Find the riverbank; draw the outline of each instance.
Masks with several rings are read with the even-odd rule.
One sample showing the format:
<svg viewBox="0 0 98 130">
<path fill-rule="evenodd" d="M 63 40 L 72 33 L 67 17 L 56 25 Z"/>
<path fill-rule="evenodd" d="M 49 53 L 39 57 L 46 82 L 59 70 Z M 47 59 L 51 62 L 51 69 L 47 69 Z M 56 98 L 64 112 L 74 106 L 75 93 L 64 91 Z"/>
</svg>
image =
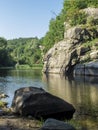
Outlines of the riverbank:
<svg viewBox="0 0 98 130">
<path fill-rule="evenodd" d="M 34 64 L 31 66 L 30 66 L 27 64 L 22 64 L 20 65 L 20 64 L 15 66 L 9 67 L 0 67 L 1 70 L 4 70 L 11 69 L 9 70 L 14 69 L 24 69 L 22 70 L 27 69 L 42 69 L 43 68 L 43 64 Z"/>
<path fill-rule="evenodd" d="M 41 122 L 37 120 L 33 119 L 26 118 L 22 118 L 14 116 L 1 116 L 0 119 L 0 130 L 38 130 L 41 126 Z"/>
<path fill-rule="evenodd" d="M 41 121 L 31 118 L 32 117 L 25 118 L 12 115 L 10 116 L 4 115 L 6 116 L 0 116 L 0 130 L 39 130 L 42 126 L 44 122 L 42 119 Z M 78 119 L 72 119 L 69 121 L 64 121 L 70 124 L 76 128 L 76 130 L 98 130 L 97 122 L 95 122 L 89 119 L 91 118 L 87 117 L 89 118 L 82 117 L 82 118 L 81 120 L 77 118 Z"/>
</svg>

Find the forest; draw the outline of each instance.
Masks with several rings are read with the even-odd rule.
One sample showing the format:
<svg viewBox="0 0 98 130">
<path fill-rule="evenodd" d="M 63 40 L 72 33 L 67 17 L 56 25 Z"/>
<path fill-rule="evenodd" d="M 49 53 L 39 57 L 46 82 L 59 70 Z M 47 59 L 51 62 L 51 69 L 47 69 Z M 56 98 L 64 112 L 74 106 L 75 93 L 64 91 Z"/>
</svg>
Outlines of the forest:
<svg viewBox="0 0 98 130">
<path fill-rule="evenodd" d="M 45 36 L 39 39 L 37 37 L 27 38 L 21 38 L 8 40 L 4 39 L 6 38 L 0 37 L 0 67 L 6 67 L 20 65 L 27 65 L 31 67 L 34 65 L 41 65 L 42 63 L 42 58 L 45 53 L 56 43 L 64 38 L 64 32 L 66 29 L 64 26 L 64 22 L 70 24 L 70 26 L 75 26 L 79 24 L 83 24 L 84 25 L 88 24 L 89 26 L 93 26 L 96 24 L 98 24 L 98 20 L 97 18 L 95 22 L 92 18 L 87 21 L 85 12 L 78 11 L 88 7 L 98 7 L 98 2 L 97 0 L 91 1 L 93 0 L 64 0 L 63 4 L 63 8 L 60 13 L 50 20 L 49 25 L 49 29 L 46 33 Z M 43 50 L 42 48 L 43 46 Z"/>
<path fill-rule="evenodd" d="M 20 38 L 11 40 L 7 40 L 3 38 L 0 38 L 0 57 L 1 55 L 0 62 L 0 66 L 6 67 L 18 65 L 29 65 L 31 68 L 33 64 L 39 64 L 43 63 L 40 61 L 42 60 L 41 57 L 40 42 L 39 44 L 40 40 L 36 37 L 34 38 Z"/>
</svg>

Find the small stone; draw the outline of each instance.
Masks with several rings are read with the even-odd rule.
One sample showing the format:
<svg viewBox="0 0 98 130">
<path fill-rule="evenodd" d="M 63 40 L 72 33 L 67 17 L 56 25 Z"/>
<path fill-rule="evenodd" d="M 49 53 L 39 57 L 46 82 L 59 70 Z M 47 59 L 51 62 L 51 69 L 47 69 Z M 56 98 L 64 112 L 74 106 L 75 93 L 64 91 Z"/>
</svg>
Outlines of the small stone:
<svg viewBox="0 0 98 130">
<path fill-rule="evenodd" d="M 75 128 L 71 125 L 62 121 L 56 120 L 57 119 L 53 119 L 49 118 L 51 119 L 47 119 L 40 130 L 75 130 Z"/>
</svg>

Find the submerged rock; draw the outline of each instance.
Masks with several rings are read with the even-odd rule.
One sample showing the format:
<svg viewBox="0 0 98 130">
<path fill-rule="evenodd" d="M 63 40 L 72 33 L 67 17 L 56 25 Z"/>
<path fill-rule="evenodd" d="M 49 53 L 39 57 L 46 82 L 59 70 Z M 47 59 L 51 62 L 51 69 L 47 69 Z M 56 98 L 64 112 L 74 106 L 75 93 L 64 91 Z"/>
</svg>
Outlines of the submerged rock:
<svg viewBox="0 0 98 130">
<path fill-rule="evenodd" d="M 75 128 L 69 124 L 62 121 L 57 120 L 53 119 L 47 119 L 40 130 L 75 130 Z"/>
<path fill-rule="evenodd" d="M 72 105 L 65 101 L 57 97 L 52 95 L 53 94 L 50 94 L 41 88 L 29 87 L 25 87 L 27 88 L 21 88 L 15 91 L 15 93 L 11 107 L 12 107 L 12 111 L 17 114 L 19 114 L 23 116 L 27 116 L 30 115 L 36 118 L 54 118 L 61 119 L 65 118 L 68 119 L 72 118 L 73 114 L 75 111 L 74 107 Z"/>
</svg>

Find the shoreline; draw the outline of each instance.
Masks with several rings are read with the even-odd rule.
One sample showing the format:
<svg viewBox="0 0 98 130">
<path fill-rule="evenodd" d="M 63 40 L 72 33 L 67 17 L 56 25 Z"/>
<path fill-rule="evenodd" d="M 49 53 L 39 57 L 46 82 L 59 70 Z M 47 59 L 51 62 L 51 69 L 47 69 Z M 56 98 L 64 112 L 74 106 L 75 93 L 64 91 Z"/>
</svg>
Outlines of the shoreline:
<svg viewBox="0 0 98 130">
<path fill-rule="evenodd" d="M 24 118 L 13 116 L 0 116 L 0 129 L 5 130 L 37 130 L 41 127 L 41 123 L 37 120 L 34 119 Z"/>
</svg>

